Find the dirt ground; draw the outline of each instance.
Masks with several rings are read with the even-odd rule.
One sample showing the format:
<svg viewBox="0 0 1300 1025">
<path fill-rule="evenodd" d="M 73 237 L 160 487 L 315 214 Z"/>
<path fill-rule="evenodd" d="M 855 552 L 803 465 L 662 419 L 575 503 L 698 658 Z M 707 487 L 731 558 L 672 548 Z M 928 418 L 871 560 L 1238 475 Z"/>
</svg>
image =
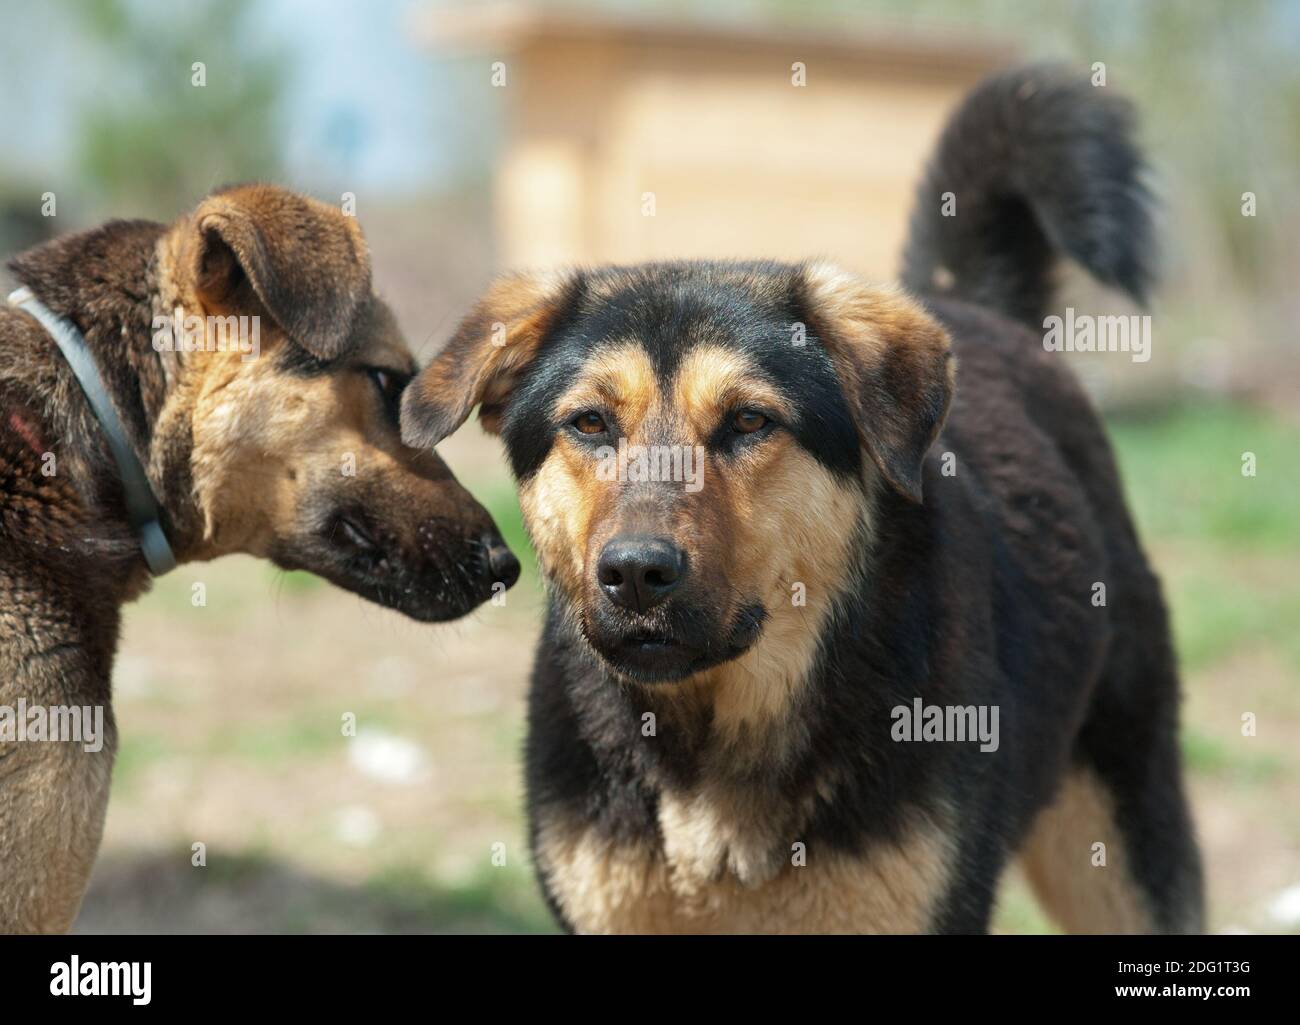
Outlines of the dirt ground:
<svg viewBox="0 0 1300 1025">
<path fill-rule="evenodd" d="M 423 627 L 303 576 L 281 574 L 251 559 L 181 568 L 128 611 L 116 678 L 116 711 L 123 742 L 100 860 L 76 930 L 80 932 L 527 932 L 553 929 L 532 880 L 522 828 L 521 748 L 527 675 L 539 620 L 541 593 L 536 575 L 528 571 L 503 607 L 486 606 L 456 625 Z M 1190 779 L 1209 880 L 1210 924 L 1214 930 L 1298 931 L 1297 920 L 1276 917 L 1280 893 L 1300 882 L 1300 775 L 1296 771 L 1300 711 L 1291 664 L 1274 650 L 1250 647 L 1187 676 L 1186 727 Z M 475 492 L 499 494 L 504 480 L 496 444 L 464 431 L 446 455 Z M 1007 880 L 997 920 L 998 932 L 1050 931 L 1015 872 Z M 1159 541 L 1151 546 L 1174 594 L 1198 571 L 1193 554 Z M 1263 558 L 1238 568 L 1260 587 L 1281 569 Z M 1243 709 L 1259 712 L 1259 736 L 1242 741 L 1239 724 Z M 206 587 L 206 606 L 191 603 L 195 582 Z M 348 715 L 355 716 L 356 737 L 342 732 Z"/>
</svg>

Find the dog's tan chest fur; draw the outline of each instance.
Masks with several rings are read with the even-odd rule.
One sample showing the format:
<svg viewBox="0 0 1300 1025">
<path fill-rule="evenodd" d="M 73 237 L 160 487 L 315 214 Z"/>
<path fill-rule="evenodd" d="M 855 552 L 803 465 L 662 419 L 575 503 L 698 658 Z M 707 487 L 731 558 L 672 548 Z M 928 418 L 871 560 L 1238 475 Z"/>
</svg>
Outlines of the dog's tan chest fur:
<svg viewBox="0 0 1300 1025">
<path fill-rule="evenodd" d="M 930 822 L 919 822 L 897 843 L 880 843 L 856 856 L 806 846 L 806 863 L 796 867 L 789 844 L 783 852 L 761 846 L 767 834 L 750 823 L 748 830 L 697 803 L 668 800 L 659 816 L 664 848 L 611 842 L 591 827 L 555 814 L 541 819 L 535 853 L 553 895 L 567 920 L 581 933 L 912 933 L 924 931 L 947 876 L 949 855 L 942 831 Z"/>
</svg>

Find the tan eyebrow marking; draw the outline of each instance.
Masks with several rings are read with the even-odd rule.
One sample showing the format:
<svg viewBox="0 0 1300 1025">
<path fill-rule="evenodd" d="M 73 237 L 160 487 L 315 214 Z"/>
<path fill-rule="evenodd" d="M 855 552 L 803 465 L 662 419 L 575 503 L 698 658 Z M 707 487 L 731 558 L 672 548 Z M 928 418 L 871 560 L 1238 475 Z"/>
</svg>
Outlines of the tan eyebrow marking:
<svg viewBox="0 0 1300 1025">
<path fill-rule="evenodd" d="M 677 414 L 690 424 L 697 436 L 703 437 L 712 433 L 723 416 L 736 409 L 749 406 L 768 409 L 786 419 L 791 415 L 787 403 L 777 390 L 759 376 L 756 366 L 747 356 L 733 349 L 711 345 L 697 347 L 685 354 L 674 378 L 672 393 Z"/>
<path fill-rule="evenodd" d="M 644 349 L 636 343 L 626 343 L 599 353 L 591 359 L 574 385 L 561 396 L 556 407 L 558 415 L 565 416 L 578 413 L 588 408 L 608 408 L 617 415 L 624 430 L 632 432 L 659 399 L 659 390 L 654 369 Z"/>
</svg>

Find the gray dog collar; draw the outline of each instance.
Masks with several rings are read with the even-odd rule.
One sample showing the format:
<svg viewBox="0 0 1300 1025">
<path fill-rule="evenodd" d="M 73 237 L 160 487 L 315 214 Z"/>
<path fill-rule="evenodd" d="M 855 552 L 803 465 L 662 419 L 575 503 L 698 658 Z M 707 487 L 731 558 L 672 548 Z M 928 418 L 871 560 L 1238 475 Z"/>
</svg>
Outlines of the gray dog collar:
<svg viewBox="0 0 1300 1025">
<path fill-rule="evenodd" d="M 27 288 L 23 286 L 9 295 L 7 302 L 33 316 L 54 340 L 76 377 L 105 436 L 118 469 L 124 492 L 129 522 L 139 538 L 142 552 L 151 573 L 156 577 L 174 568 L 177 562 L 160 523 L 160 507 L 143 467 L 133 450 L 81 332 L 68 320 L 55 315 Z"/>
</svg>

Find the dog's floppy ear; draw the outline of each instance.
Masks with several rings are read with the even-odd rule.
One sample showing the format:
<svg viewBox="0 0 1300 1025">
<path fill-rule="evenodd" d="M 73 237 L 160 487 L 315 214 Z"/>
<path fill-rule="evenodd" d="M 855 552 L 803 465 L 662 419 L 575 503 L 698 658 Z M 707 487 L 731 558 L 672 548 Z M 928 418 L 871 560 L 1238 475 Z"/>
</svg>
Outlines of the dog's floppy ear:
<svg viewBox="0 0 1300 1025">
<path fill-rule="evenodd" d="M 804 305 L 811 325 L 831 356 L 855 418 L 863 446 L 888 482 L 911 501 L 922 501 L 922 461 L 944 423 L 954 388 L 955 365 L 946 332 L 917 302 L 897 290 L 868 285 L 836 267 L 819 263 L 803 267 Z"/>
<path fill-rule="evenodd" d="M 371 274 L 368 250 L 356 220 L 323 203 L 280 188 L 251 184 L 217 192 L 203 201 L 192 216 L 195 235 L 191 238 L 189 268 L 199 297 L 208 307 L 231 311 L 253 301 L 280 326 L 294 343 L 321 360 L 335 359 L 345 354 L 354 336 L 355 320 L 371 295 Z"/>
<path fill-rule="evenodd" d="M 464 319 L 447 345 L 406 389 L 402 399 L 401 422 L 403 442 L 412 447 L 431 448 L 462 425 L 476 405 L 481 406 L 480 418 L 486 430 L 495 433 L 499 428 L 500 409 L 511 390 L 520 370 L 527 365 L 563 310 L 575 302 L 582 278 L 576 274 L 518 274 L 509 275 L 497 280 Z"/>
</svg>

